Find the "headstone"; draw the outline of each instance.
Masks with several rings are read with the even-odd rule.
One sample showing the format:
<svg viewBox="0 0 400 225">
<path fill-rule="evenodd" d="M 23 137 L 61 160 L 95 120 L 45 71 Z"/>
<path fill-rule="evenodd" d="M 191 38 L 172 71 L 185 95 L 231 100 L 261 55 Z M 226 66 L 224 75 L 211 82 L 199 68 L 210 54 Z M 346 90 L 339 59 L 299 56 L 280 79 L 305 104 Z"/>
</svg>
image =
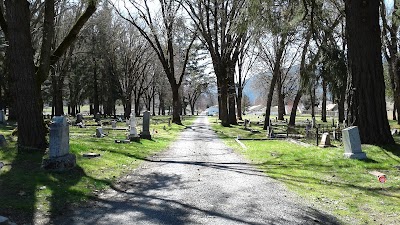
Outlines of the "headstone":
<svg viewBox="0 0 400 225">
<path fill-rule="evenodd" d="M 362 151 L 361 146 L 361 142 L 359 134 L 359 131 L 357 126 L 352 126 L 342 130 L 342 137 L 344 145 L 344 149 L 345 151 L 344 155 L 346 158 L 357 159 L 363 159 L 367 158 L 365 153 L 363 152 Z"/>
<path fill-rule="evenodd" d="M 308 139 L 311 135 L 310 134 L 311 125 L 309 124 L 307 124 L 305 128 L 306 136 Z"/>
<path fill-rule="evenodd" d="M 116 127 L 116 123 L 118 122 L 114 121 L 111 121 L 112 129 L 115 129 Z"/>
<path fill-rule="evenodd" d="M 171 126 L 171 118 L 169 118 L 168 121 L 168 126 Z"/>
<path fill-rule="evenodd" d="M 126 119 L 126 125 L 129 126 L 130 124 L 130 119 Z"/>
<path fill-rule="evenodd" d="M 330 138 L 329 133 L 323 133 L 321 139 L 319 146 L 320 147 L 331 147 Z"/>
<path fill-rule="evenodd" d="M 83 115 L 80 113 L 79 112 L 76 116 L 76 120 L 75 124 L 82 123 L 83 123 Z"/>
<path fill-rule="evenodd" d="M 5 147 L 7 144 L 7 142 L 4 136 L 5 135 L 0 134 L 0 147 Z"/>
<path fill-rule="evenodd" d="M 141 133 L 140 136 L 142 138 L 151 140 L 150 127 L 150 113 L 149 111 L 145 111 L 143 114 L 143 128 Z"/>
<path fill-rule="evenodd" d="M 316 117 L 312 117 L 311 123 L 311 127 L 314 128 L 315 128 L 316 123 L 315 118 Z"/>
<path fill-rule="evenodd" d="M 131 112 L 130 119 L 130 133 L 128 139 L 131 141 L 140 141 L 140 138 L 138 134 L 137 135 L 136 124 L 136 120 L 134 112 Z"/>
<path fill-rule="evenodd" d="M 103 132 L 103 131 L 102 127 L 97 127 L 96 130 L 96 136 L 97 138 L 101 138 L 106 136 Z"/>
<path fill-rule="evenodd" d="M 95 122 L 99 122 L 101 119 L 101 114 L 99 112 L 95 114 Z"/>
<path fill-rule="evenodd" d="M 397 129 L 396 129 L 392 129 L 391 132 L 392 136 L 400 134 L 399 133 Z"/>
<path fill-rule="evenodd" d="M 332 133 L 334 141 L 335 140 L 337 140 L 337 136 L 336 129 L 333 129 Z"/>
<path fill-rule="evenodd" d="M 69 125 L 68 125 L 65 117 L 61 116 L 55 116 L 52 121 L 50 125 L 50 131 L 49 154 L 49 159 L 45 159 L 42 164 L 43 168 L 50 170 L 62 171 L 72 169 L 76 164 L 76 159 L 75 155 L 69 153 Z"/>
<path fill-rule="evenodd" d="M 248 127 L 249 120 L 247 119 L 245 119 L 244 122 L 244 128 L 247 129 Z"/>
<path fill-rule="evenodd" d="M 5 123 L 6 122 L 5 118 L 5 114 L 4 110 L 0 110 L 0 124 Z"/>
</svg>

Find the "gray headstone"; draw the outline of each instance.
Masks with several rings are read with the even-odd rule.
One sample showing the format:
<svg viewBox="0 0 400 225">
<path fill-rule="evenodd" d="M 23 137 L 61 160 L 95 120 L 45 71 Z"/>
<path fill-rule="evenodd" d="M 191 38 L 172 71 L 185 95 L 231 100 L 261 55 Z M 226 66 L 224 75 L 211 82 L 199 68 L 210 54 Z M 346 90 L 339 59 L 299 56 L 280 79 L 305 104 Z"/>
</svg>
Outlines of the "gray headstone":
<svg viewBox="0 0 400 225">
<path fill-rule="evenodd" d="M 65 117 L 61 116 L 55 116 L 52 121 L 50 125 L 50 133 L 49 152 L 49 156 L 50 158 L 54 158 L 66 155 L 69 153 L 69 126 Z"/>
<path fill-rule="evenodd" d="M 83 121 L 83 115 L 80 113 L 79 112 L 76 116 L 76 123 L 75 121 L 76 124 L 84 122 Z"/>
<path fill-rule="evenodd" d="M 149 111 L 145 111 L 143 114 L 143 127 L 142 131 L 140 135 L 141 138 L 148 139 L 150 140 L 151 139 L 150 128 L 149 130 L 150 126 L 150 113 Z"/>
<path fill-rule="evenodd" d="M 115 129 L 116 127 L 116 123 L 118 122 L 114 121 L 111 121 L 112 128 Z"/>
<path fill-rule="evenodd" d="M 329 133 L 323 133 L 321 139 L 319 146 L 320 147 L 331 147 L 331 145 Z"/>
<path fill-rule="evenodd" d="M 357 159 L 363 159 L 367 158 L 365 153 L 363 152 L 362 151 L 361 146 L 361 142 L 359 134 L 359 131 L 357 126 L 352 126 L 342 130 L 342 136 L 344 147 L 345 152 L 344 155 L 346 158 Z"/>
<path fill-rule="evenodd" d="M 5 135 L 0 134 L 0 147 L 5 147 L 7 144 L 7 142 L 4 136 Z"/>
<path fill-rule="evenodd" d="M 43 168 L 49 170 L 62 171 L 71 169 L 75 167 L 76 163 L 76 159 L 75 155 L 69 153 L 69 125 L 68 125 L 65 117 L 61 116 L 54 117 L 50 126 L 50 132 L 49 155 L 49 159 L 44 159 L 42 164 Z"/>
<path fill-rule="evenodd" d="M 248 126 L 249 120 L 247 119 L 244 120 L 244 124 L 245 130 Z"/>
<path fill-rule="evenodd" d="M 97 129 L 96 127 L 96 136 L 97 138 L 101 138 L 105 136 L 105 133 L 104 135 L 102 127 L 98 127 Z"/>
<path fill-rule="evenodd" d="M 0 110 L 0 124 L 5 123 L 5 114 L 4 110 Z"/>
<path fill-rule="evenodd" d="M 101 116 L 100 113 L 97 113 L 95 116 L 95 121 L 98 122 L 101 120 Z"/>
</svg>

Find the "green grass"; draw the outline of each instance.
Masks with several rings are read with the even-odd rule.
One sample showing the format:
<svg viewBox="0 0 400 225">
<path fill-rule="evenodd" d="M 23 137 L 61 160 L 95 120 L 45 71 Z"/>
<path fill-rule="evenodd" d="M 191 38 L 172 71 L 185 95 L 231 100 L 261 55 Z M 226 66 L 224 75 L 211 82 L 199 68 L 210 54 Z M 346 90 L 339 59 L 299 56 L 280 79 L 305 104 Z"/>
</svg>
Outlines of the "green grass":
<svg viewBox="0 0 400 225">
<path fill-rule="evenodd" d="M 245 156 L 261 169 L 269 176 L 284 183 L 293 191 L 316 206 L 335 215 L 346 224 L 398 224 L 400 220 L 400 170 L 393 166 L 400 166 L 400 145 L 384 146 L 363 145 L 362 149 L 367 153 L 368 160 L 352 160 L 343 158 L 344 147 L 332 148 L 305 147 L 282 140 L 256 141 L 242 141 L 248 149 L 242 149 L 234 140 L 237 134 L 242 133 L 241 129 L 236 126 L 226 128 L 213 123 L 213 129 L 217 130 L 220 137 L 230 146 Z M 387 175 L 387 182 L 382 184 L 369 172 L 375 170 L 382 172 Z M 400 143 L 400 139 L 396 138 L 397 143 Z"/>
<path fill-rule="evenodd" d="M 70 127 L 70 152 L 77 156 L 77 166 L 72 170 L 65 172 L 52 172 L 46 171 L 41 168 L 42 159 L 48 155 L 39 152 L 33 153 L 18 153 L 15 146 L 17 138 L 10 135 L 14 127 L 0 125 L 0 133 L 5 135 L 9 146 L 0 149 L 0 161 L 12 165 L 7 165 L 0 170 L 0 215 L 7 216 L 17 223 L 33 223 L 34 214 L 50 217 L 57 216 L 69 205 L 80 204 L 95 196 L 99 191 L 108 187 L 120 177 L 134 169 L 149 156 L 167 148 L 185 127 L 173 124 L 169 127 L 167 123 L 168 119 L 164 117 L 157 117 L 152 119 L 151 130 L 153 140 L 141 140 L 140 143 L 133 142 L 129 144 L 115 144 L 114 139 L 124 139 L 128 131 L 112 130 L 105 130 L 108 136 L 101 138 L 94 138 L 96 126 L 84 128 Z M 87 152 L 101 153 L 101 157 L 88 159 L 81 156 Z M 190 126 L 195 117 L 187 117 L 183 123 Z M 117 126 L 126 127 L 125 123 L 117 123 Z"/>
</svg>

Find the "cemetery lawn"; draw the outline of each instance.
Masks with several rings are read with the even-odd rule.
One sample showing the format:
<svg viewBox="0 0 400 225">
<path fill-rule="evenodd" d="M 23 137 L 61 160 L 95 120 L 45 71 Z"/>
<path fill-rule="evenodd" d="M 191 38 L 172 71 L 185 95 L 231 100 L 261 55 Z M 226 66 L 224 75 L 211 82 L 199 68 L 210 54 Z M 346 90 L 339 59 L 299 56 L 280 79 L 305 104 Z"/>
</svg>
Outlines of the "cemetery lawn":
<svg viewBox="0 0 400 225">
<path fill-rule="evenodd" d="M 65 172 L 48 172 L 41 168 L 42 159 L 46 158 L 48 154 L 39 152 L 31 153 L 17 153 L 16 148 L 17 137 L 10 136 L 14 126 L 8 126 L 0 125 L 0 133 L 5 135 L 9 146 L 0 149 L 0 161 L 6 164 L 0 171 L 0 215 L 8 217 L 17 224 L 34 223 L 34 215 L 37 221 L 47 217 L 55 217 L 68 207 L 81 204 L 95 196 L 102 190 L 109 187 L 121 177 L 138 167 L 146 158 L 165 149 L 176 139 L 178 135 L 185 127 L 173 124 L 169 127 L 167 117 L 152 117 L 150 128 L 153 140 L 142 140 L 138 143 L 118 144 L 114 143 L 115 139 L 122 140 L 126 138 L 127 130 L 110 130 L 111 126 L 102 126 L 108 136 L 101 138 L 94 138 L 96 126 L 90 126 L 86 128 L 70 127 L 70 152 L 77 156 L 77 166 L 72 170 Z M 97 158 L 84 158 L 81 154 L 91 152 L 102 154 Z M 183 125 L 190 125 L 196 117 L 186 117 Z M 126 127 L 125 123 L 117 123 L 117 127 Z M 138 133 L 142 128 L 138 126 Z"/>
<path fill-rule="evenodd" d="M 331 213 L 336 216 L 345 224 L 399 224 L 400 218 L 400 136 L 395 137 L 397 144 L 390 146 L 383 146 L 363 145 L 362 150 L 367 153 L 368 160 L 351 160 L 343 158 L 344 148 L 340 145 L 330 148 L 321 148 L 314 146 L 305 147 L 301 145 L 283 140 L 241 140 L 247 149 L 242 148 L 234 139 L 239 135 L 246 138 L 257 136 L 265 136 L 265 132 L 261 134 L 252 134 L 248 131 L 243 130 L 240 126 L 223 127 L 215 123 L 215 118 L 209 118 L 213 128 L 225 142 L 225 143 L 247 158 L 269 176 L 286 184 L 288 188 L 297 194 L 312 206 Z M 368 173 L 375 170 L 386 174 L 387 182 L 383 184 L 379 183 L 378 178 Z"/>
</svg>

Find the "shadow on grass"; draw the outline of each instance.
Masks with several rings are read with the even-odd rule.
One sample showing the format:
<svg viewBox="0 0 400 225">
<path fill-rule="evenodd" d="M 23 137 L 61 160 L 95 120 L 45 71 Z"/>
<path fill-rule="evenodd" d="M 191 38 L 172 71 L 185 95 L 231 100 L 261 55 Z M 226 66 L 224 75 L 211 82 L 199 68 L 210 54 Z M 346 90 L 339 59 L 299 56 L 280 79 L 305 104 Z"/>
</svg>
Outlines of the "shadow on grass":
<svg viewBox="0 0 400 225">
<path fill-rule="evenodd" d="M 395 161 L 399 163 L 400 163 L 400 160 L 398 159 L 399 157 L 400 159 L 400 144 L 397 143 L 392 145 L 389 145 L 379 146 L 386 151 L 383 151 L 384 154 Z M 390 152 L 394 155 L 398 157 L 398 158 L 394 158 L 392 155 L 388 154 L 388 152 Z"/>
<path fill-rule="evenodd" d="M 12 166 L 10 170 L 0 176 L 0 209 L 1 215 L 9 218 L 18 224 L 36 224 L 36 220 L 48 217 L 52 218 L 58 216 L 65 208 L 70 203 L 79 202 L 90 198 L 91 193 L 84 193 L 78 188 L 70 189 L 83 179 L 96 180 L 96 183 L 110 185 L 110 182 L 103 180 L 97 180 L 86 175 L 83 169 L 78 166 L 69 171 L 61 172 L 53 172 L 47 171 L 41 168 L 42 159 L 45 153 L 38 151 L 36 152 L 18 152 L 12 162 Z M 47 212 L 47 204 L 49 204 Z M 12 151 L 16 151 L 14 148 Z M 40 196 L 38 193 L 40 190 Z"/>
</svg>

